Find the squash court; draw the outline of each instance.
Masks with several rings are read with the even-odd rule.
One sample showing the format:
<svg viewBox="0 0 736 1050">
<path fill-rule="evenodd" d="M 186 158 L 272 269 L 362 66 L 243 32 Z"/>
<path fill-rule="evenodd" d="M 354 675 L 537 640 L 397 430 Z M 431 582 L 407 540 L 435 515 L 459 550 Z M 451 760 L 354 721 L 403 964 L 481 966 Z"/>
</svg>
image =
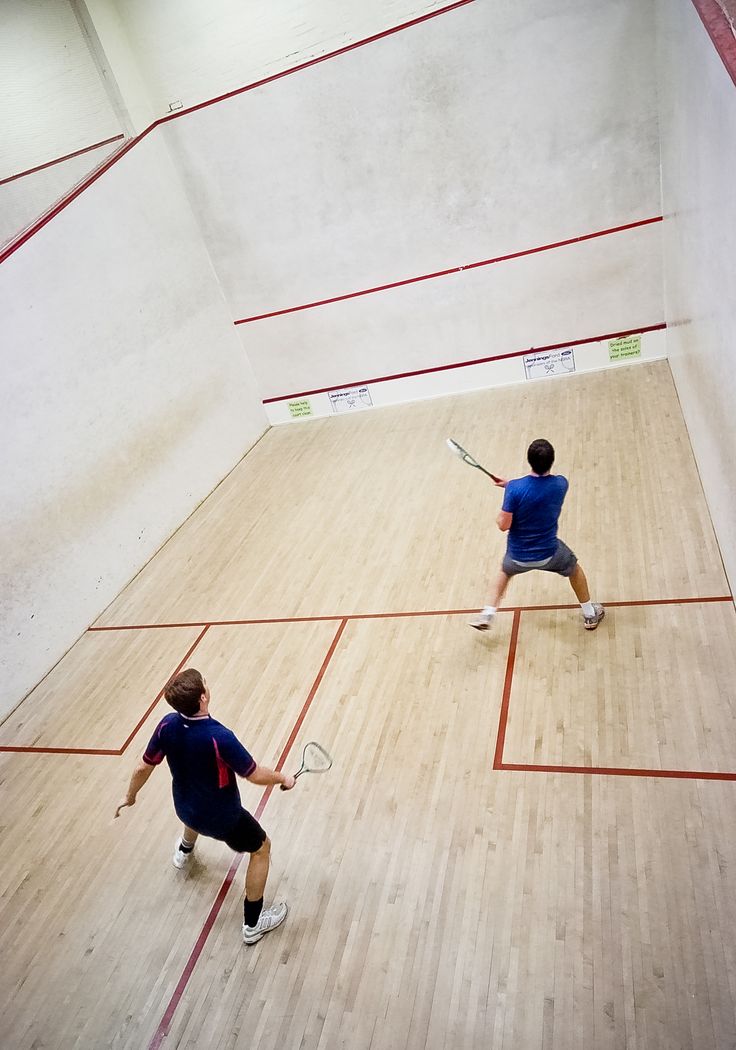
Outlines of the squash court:
<svg viewBox="0 0 736 1050">
<path fill-rule="evenodd" d="M 654 362 L 270 429 L 2 726 L 2 1045 L 9 1048 L 366 1048 L 720 1048 L 736 1044 L 735 895 L 736 617 L 668 364 Z M 304 741 L 318 739 L 336 759 L 329 774 L 303 777 L 290 795 L 242 784 L 243 803 L 260 817 L 274 844 L 266 899 L 287 899 L 287 923 L 251 949 L 240 935 L 243 864 L 222 844 L 201 838 L 192 867 L 175 871 L 170 857 L 178 829 L 165 764 L 118 821 L 110 819 L 132 768 L 166 706 L 159 696 L 168 677 L 180 666 L 199 667 L 212 687 L 212 714 L 234 729 L 260 762 L 296 769 Z M 595 633 L 584 632 L 567 581 L 537 573 L 513 580 L 493 634 L 479 635 L 466 625 L 502 555 L 504 538 L 493 525 L 501 493 L 447 452 L 445 438 L 453 435 L 494 471 L 519 476 L 530 438 L 548 436 L 557 450 L 555 469 L 571 479 L 559 533 L 577 553 L 607 617 Z M 580 419 L 596 421 L 582 436 Z"/>
</svg>

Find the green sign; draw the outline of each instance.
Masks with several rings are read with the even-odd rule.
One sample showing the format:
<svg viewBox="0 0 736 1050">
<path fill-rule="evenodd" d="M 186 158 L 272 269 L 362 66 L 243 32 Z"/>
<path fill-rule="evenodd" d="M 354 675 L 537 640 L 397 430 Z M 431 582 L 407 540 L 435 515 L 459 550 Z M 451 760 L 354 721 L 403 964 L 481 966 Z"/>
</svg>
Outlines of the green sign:
<svg viewBox="0 0 736 1050">
<path fill-rule="evenodd" d="M 287 402 L 291 418 L 296 418 L 308 416 L 312 415 L 311 402 L 307 399 L 303 399 Z"/>
<path fill-rule="evenodd" d="M 641 335 L 636 335 L 617 339 L 609 340 L 608 344 L 609 350 L 609 360 L 614 361 L 637 357 L 641 357 Z"/>
</svg>

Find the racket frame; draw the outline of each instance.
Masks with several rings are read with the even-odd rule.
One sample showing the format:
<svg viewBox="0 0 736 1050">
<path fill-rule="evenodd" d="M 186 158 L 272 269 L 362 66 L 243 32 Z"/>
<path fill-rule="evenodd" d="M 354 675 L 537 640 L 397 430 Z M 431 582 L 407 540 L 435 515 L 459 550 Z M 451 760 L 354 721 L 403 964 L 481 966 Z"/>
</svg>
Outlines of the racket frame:
<svg viewBox="0 0 736 1050">
<path fill-rule="evenodd" d="M 501 483 L 503 479 L 493 474 L 485 468 L 469 453 L 452 438 L 447 438 L 446 442 L 451 451 L 461 459 L 465 463 L 470 466 L 480 470 L 496 483 Z"/>
</svg>

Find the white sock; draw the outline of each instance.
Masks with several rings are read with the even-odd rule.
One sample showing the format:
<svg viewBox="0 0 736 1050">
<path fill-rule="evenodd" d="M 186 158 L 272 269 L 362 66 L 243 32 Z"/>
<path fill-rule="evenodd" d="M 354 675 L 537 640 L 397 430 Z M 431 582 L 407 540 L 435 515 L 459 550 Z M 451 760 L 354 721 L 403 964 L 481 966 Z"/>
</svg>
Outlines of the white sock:
<svg viewBox="0 0 736 1050">
<path fill-rule="evenodd" d="M 497 607 L 485 606 L 481 611 L 481 615 L 486 616 L 489 618 L 493 617 L 497 611 Z"/>
<path fill-rule="evenodd" d="M 584 617 L 593 618 L 595 614 L 594 604 L 590 601 L 586 602 L 580 603 L 582 611 Z"/>
</svg>

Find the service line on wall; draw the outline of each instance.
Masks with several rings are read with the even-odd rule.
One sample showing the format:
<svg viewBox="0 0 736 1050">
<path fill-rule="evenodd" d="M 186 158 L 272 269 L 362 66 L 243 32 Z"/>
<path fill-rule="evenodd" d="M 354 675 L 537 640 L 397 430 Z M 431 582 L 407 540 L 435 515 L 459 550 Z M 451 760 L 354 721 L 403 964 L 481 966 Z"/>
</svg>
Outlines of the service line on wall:
<svg viewBox="0 0 736 1050">
<path fill-rule="evenodd" d="M 656 216 L 542 245 L 524 249 L 515 252 L 451 267 L 430 273 L 403 279 L 311 302 L 236 319 L 233 324 L 241 325 L 311 309 L 442 277 L 501 263 L 606 236 L 661 222 L 664 216 Z"/>
</svg>

